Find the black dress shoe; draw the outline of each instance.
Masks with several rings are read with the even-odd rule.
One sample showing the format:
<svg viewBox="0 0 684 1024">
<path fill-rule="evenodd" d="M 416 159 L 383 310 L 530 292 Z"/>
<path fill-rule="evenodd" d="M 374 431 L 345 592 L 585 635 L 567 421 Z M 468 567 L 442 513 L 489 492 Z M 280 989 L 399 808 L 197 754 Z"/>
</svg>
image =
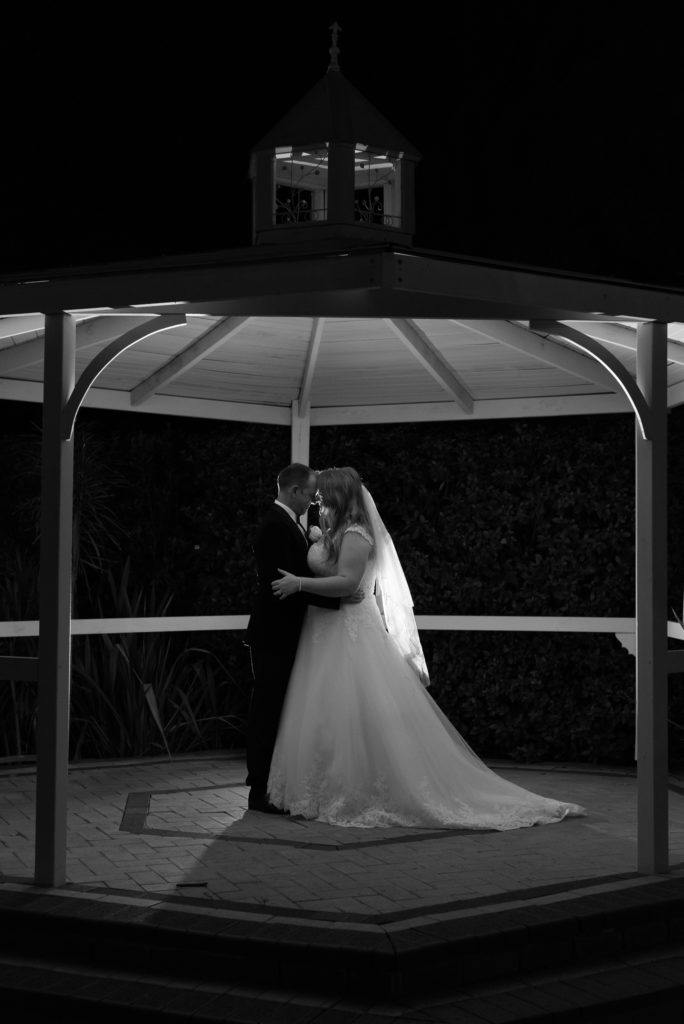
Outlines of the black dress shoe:
<svg viewBox="0 0 684 1024">
<path fill-rule="evenodd" d="M 266 794 L 254 795 L 248 796 L 248 809 L 258 811 L 263 813 L 285 815 L 286 811 L 277 807 L 269 801 Z"/>
</svg>

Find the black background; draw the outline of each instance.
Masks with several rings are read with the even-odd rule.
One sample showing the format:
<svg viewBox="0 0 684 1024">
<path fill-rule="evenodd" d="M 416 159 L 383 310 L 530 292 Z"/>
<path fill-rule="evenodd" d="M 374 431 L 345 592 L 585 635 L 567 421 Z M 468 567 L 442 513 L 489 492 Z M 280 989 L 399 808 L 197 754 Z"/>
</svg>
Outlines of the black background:
<svg viewBox="0 0 684 1024">
<path fill-rule="evenodd" d="M 60 7 L 45 16 L 27 8 L 5 39 L 0 205 L 0 272 L 249 246 L 251 193 L 248 172 L 249 151 L 327 70 L 331 21 L 339 20 L 342 73 L 424 154 L 418 172 L 416 245 L 466 255 L 681 286 L 684 282 L 682 187 L 680 35 L 674 14 L 656 5 L 636 15 L 620 4 L 486 3 L 446 7 L 421 4 L 402 14 L 396 5 L 323 5 L 302 11 L 253 5 L 245 10 L 227 6 L 85 8 L 77 18 Z"/>
<path fill-rule="evenodd" d="M 414 4 L 408 15 L 392 4 L 288 7 L 205 5 L 179 7 L 111 6 L 14 10 L 3 28 L 0 175 L 0 273 L 241 247 L 250 244 L 249 150 L 327 71 L 330 23 L 339 20 L 342 72 L 424 155 L 417 174 L 417 246 L 489 259 L 684 286 L 681 132 L 682 64 L 678 18 L 661 4 L 632 13 L 622 4 L 545 3 Z M 314 437 L 315 461 L 357 464 L 378 496 L 414 585 L 429 564 L 443 575 L 430 609 L 535 614 L 628 614 L 632 599 L 632 423 L 627 416 L 552 421 L 361 428 Z M 131 555 L 138 588 L 181 589 L 171 613 L 198 613 L 247 607 L 248 530 L 289 449 L 283 429 L 281 453 L 266 426 L 168 421 L 160 417 L 85 410 L 78 421 L 103 434 L 106 480 L 117 445 L 130 475 L 113 506 L 123 521 L 130 510 L 131 534 L 122 554 Z M 458 708 L 458 721 L 478 750 L 510 756 L 628 761 L 633 753 L 632 665 L 617 641 L 506 634 L 501 640 L 442 635 L 431 642 L 430 665 L 446 709 Z M 682 556 L 677 523 L 680 442 L 676 410 L 671 425 L 670 572 L 674 606 L 681 607 Z M 38 421 L 39 406 L 1 403 L 8 436 Z M 22 526 L 7 498 L 0 553 L 21 548 L 12 531 Z M 450 488 L 455 523 L 428 506 Z M 405 481 L 416 479 L 428 494 L 406 502 Z M 158 455 L 167 434 L 178 465 Z M 399 476 L 387 453 L 406 452 Z M 550 749 L 529 749 L 530 733 L 542 737 Z M 226 661 L 247 672 L 242 649 Z M 446 554 L 446 540 L 461 545 L 466 555 Z M 417 610 L 425 612 L 428 595 L 421 591 Z M 23 609 L 5 617 L 32 617 Z"/>
</svg>

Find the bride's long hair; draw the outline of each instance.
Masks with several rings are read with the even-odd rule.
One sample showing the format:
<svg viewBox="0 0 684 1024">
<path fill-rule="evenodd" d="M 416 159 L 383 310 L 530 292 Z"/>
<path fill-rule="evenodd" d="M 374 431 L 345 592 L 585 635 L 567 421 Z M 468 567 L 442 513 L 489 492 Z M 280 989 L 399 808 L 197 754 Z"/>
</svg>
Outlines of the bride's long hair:
<svg viewBox="0 0 684 1024">
<path fill-rule="evenodd" d="M 356 524 L 363 526 L 373 537 L 373 532 L 362 494 L 362 481 L 357 471 L 351 467 L 332 467 L 317 472 L 317 484 L 321 508 L 320 522 L 323 529 L 323 540 L 329 561 L 334 562 L 338 561 L 343 532 L 349 525 Z"/>
</svg>

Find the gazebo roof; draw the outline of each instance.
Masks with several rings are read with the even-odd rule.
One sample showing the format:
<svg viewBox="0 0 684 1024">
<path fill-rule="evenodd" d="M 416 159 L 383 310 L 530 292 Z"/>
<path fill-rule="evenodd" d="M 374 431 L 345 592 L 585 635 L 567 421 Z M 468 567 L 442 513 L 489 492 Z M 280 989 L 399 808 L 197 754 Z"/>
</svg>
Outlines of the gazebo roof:
<svg viewBox="0 0 684 1024">
<path fill-rule="evenodd" d="M 360 92 L 338 69 L 330 69 L 302 98 L 296 105 L 273 126 L 254 148 L 254 152 L 284 145 L 306 145 L 316 142 L 329 142 L 370 143 L 394 153 L 402 152 L 414 160 L 421 159 L 418 151 Z"/>
<path fill-rule="evenodd" d="M 638 410 L 645 400 L 635 386 L 637 324 L 656 320 L 668 323 L 669 404 L 684 402 L 684 292 L 420 250 L 390 239 L 394 225 L 356 222 L 353 205 L 354 175 L 352 164 L 331 186 L 330 220 L 271 226 L 264 243 L 245 249 L 30 273 L 0 278 L 0 397 L 42 401 L 44 313 L 64 310 L 76 318 L 76 411 L 81 402 L 98 407 L 288 424 L 303 416 L 310 424 L 507 417 Z M 329 70 L 256 146 L 254 153 L 281 145 L 349 143 L 380 147 L 418 160 L 418 152 L 338 70 L 338 24 L 333 24 Z M 412 177 L 407 173 L 402 182 L 402 219 L 412 202 Z M 269 200 L 274 181 L 268 176 L 257 184 Z"/>
<path fill-rule="evenodd" d="M 77 378 L 99 358 L 100 370 L 85 397 L 85 405 L 113 409 L 290 424 L 294 408 L 310 411 L 310 424 L 489 418 L 627 411 L 631 408 L 614 372 L 635 378 L 637 324 L 652 320 L 668 322 L 668 390 L 670 406 L 684 402 L 684 294 L 678 291 L 470 259 L 385 245 L 366 248 L 257 247 L 211 254 L 44 272 L 29 281 L 6 277 L 0 280 L 0 399 L 42 400 L 44 311 L 66 310 L 76 318 Z M 572 329 L 592 347 L 578 345 Z"/>
</svg>

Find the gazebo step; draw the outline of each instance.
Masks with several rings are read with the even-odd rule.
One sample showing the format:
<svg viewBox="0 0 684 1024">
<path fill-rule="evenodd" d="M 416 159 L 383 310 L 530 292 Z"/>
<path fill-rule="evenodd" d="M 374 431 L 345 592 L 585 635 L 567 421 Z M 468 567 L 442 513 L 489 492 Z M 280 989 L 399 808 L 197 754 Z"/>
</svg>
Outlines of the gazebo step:
<svg viewBox="0 0 684 1024">
<path fill-rule="evenodd" d="M 259 993 L 226 985 L 192 985 L 173 977 L 155 976 L 152 980 L 105 971 L 80 971 L 52 963 L 42 965 L 0 958 L 0 1002 L 5 1020 L 21 1020 L 22 1024 L 52 1024 L 56 1019 L 103 1024 L 110 1020 L 120 1022 L 125 1015 L 126 1024 L 165 1024 L 170 1021 L 199 1023 L 224 1019 L 232 1024 L 350 1024 L 390 1024 L 395 1021 L 443 1024 L 476 1024 L 487 1020 L 511 1024 L 557 1022 L 584 1024 L 589 1021 L 618 1024 L 656 1021 L 660 1024 L 680 1024 L 684 1014 L 684 957 L 663 957 L 638 965 L 622 965 L 584 971 L 570 970 L 548 979 L 520 980 L 507 986 L 492 986 L 456 994 L 425 1004 L 418 1000 L 358 1002 L 348 998 L 333 997 L 313 999 L 290 990 Z"/>
<path fill-rule="evenodd" d="M 149 975 L 160 974 L 193 981 L 259 985 L 259 989 L 295 987 L 300 991 L 331 993 L 371 993 L 377 997 L 431 991 L 448 977 L 451 988 L 568 965 L 592 964 L 640 950 L 676 944 L 684 939 L 684 879 L 672 879 L 595 895 L 441 919 L 428 918 L 383 924 L 275 918 L 266 921 L 185 907 L 182 911 L 171 902 L 144 905 L 0 889 L 0 953 L 77 966 L 84 964 Z"/>
</svg>

